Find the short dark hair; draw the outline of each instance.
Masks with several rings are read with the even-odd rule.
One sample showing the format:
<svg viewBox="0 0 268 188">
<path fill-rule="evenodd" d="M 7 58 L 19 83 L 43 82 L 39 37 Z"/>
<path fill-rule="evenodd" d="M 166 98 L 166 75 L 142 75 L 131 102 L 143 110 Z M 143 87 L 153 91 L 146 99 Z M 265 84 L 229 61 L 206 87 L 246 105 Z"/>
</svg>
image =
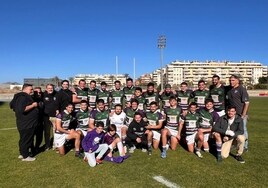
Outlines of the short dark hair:
<svg viewBox="0 0 268 188">
<path fill-rule="evenodd" d="M 153 101 L 149 104 L 151 105 L 149 106 L 154 105 L 158 106 L 158 103 L 155 101 Z"/>
<path fill-rule="evenodd" d="M 97 121 L 96 123 L 96 127 L 104 127 L 104 123 L 101 121 Z"/>
<path fill-rule="evenodd" d="M 199 80 L 198 82 L 198 86 L 200 83 L 204 83 L 205 85 L 205 81 L 203 80 Z"/>
<path fill-rule="evenodd" d="M 117 79 L 114 83 L 114 84 L 119 83 L 120 84 L 122 83 L 118 80 Z"/>
<path fill-rule="evenodd" d="M 131 104 L 135 102 L 135 103 L 139 104 L 139 102 L 136 98 L 132 98 L 130 101 Z"/>
<path fill-rule="evenodd" d="M 147 87 L 151 87 L 150 86 L 154 87 L 154 83 L 152 82 L 151 82 L 147 84 Z"/>
<path fill-rule="evenodd" d="M 220 77 L 219 76 L 215 74 L 215 75 L 212 76 L 212 78 L 218 78 L 216 79 L 220 80 Z"/>
<path fill-rule="evenodd" d="M 91 83 L 95 83 L 96 85 L 96 81 L 95 80 L 91 80 L 90 83 L 91 85 Z"/>
<path fill-rule="evenodd" d="M 184 85 L 188 86 L 187 82 L 183 82 L 180 84 L 181 86 Z"/>
<path fill-rule="evenodd" d="M 22 90 L 28 87 L 32 87 L 34 85 L 30 84 L 26 84 L 28 83 L 24 84 L 23 85 Z"/>
<path fill-rule="evenodd" d="M 191 102 L 189 105 L 189 107 L 194 106 L 198 107 L 197 103 L 195 102 Z"/>
<path fill-rule="evenodd" d="M 102 103 L 104 104 L 105 103 L 103 99 L 98 99 L 97 102 L 97 104 Z"/>
<path fill-rule="evenodd" d="M 205 104 L 209 103 L 209 102 L 213 103 L 214 102 L 213 99 L 210 98 L 205 100 Z"/>
<path fill-rule="evenodd" d="M 138 115 L 142 117 L 142 114 L 139 112 L 135 112 L 134 116 Z"/>
<path fill-rule="evenodd" d="M 136 86 L 135 91 L 139 90 L 138 91 L 142 92 L 142 88 L 141 87 L 137 87 Z"/>
<path fill-rule="evenodd" d="M 122 110 L 123 106 L 120 104 L 116 104 L 114 107 L 114 108 L 119 107 L 121 107 Z"/>
<path fill-rule="evenodd" d="M 61 85 L 65 82 L 67 82 L 69 85 L 69 81 L 67 80 L 62 80 Z"/>
<path fill-rule="evenodd" d="M 86 80 L 84 79 L 80 79 L 78 83 L 79 85 L 81 82 L 85 82 L 86 84 Z"/>
<path fill-rule="evenodd" d="M 99 84 L 102 86 L 103 85 L 107 86 L 107 83 L 103 81 Z"/>
<path fill-rule="evenodd" d="M 133 79 L 131 78 L 127 78 L 126 81 L 128 82 L 129 81 L 133 82 Z"/>
<path fill-rule="evenodd" d="M 170 96 L 169 99 L 169 101 L 174 100 L 178 101 L 177 100 L 175 96 Z"/>
<path fill-rule="evenodd" d="M 230 105 L 228 106 L 227 107 L 227 111 L 233 109 L 235 109 L 236 112 L 236 107 L 234 105 Z"/>
<path fill-rule="evenodd" d="M 88 104 L 87 100 L 82 100 L 81 99 L 80 104 L 84 103 Z"/>
</svg>

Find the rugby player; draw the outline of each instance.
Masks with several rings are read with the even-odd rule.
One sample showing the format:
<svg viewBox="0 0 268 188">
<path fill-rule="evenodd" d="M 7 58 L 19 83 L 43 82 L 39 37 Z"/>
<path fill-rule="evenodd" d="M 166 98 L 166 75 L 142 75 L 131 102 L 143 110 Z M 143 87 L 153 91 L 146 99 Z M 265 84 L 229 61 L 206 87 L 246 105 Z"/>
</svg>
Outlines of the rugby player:
<svg viewBox="0 0 268 188">
<path fill-rule="evenodd" d="M 95 128 L 97 122 L 102 121 L 104 125 L 104 129 L 108 129 L 107 128 L 109 124 L 109 115 L 110 111 L 105 109 L 105 107 L 104 100 L 102 99 L 98 99 L 97 104 L 97 108 L 91 111 L 90 114 L 90 128 L 91 130 Z"/>
<path fill-rule="evenodd" d="M 201 109 L 205 107 L 205 101 L 209 96 L 209 90 L 206 89 L 205 81 L 204 80 L 200 80 L 199 82 L 198 80 L 198 89 L 192 92 L 191 94 L 191 98 L 194 98 L 194 101 L 197 105 L 199 110 L 200 109 Z"/>
</svg>

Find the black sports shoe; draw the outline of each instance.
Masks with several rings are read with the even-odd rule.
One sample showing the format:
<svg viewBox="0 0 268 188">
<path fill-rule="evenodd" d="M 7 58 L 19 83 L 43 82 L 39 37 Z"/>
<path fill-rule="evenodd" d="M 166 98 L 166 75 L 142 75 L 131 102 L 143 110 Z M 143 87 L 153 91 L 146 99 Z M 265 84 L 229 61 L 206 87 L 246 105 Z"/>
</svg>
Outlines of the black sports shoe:
<svg viewBox="0 0 268 188">
<path fill-rule="evenodd" d="M 239 155 L 238 154 L 235 158 L 238 162 L 243 163 L 245 163 L 244 159 Z"/>
<path fill-rule="evenodd" d="M 75 152 L 75 157 L 81 158 L 85 158 L 84 157 L 83 153 L 79 152 Z"/>
</svg>

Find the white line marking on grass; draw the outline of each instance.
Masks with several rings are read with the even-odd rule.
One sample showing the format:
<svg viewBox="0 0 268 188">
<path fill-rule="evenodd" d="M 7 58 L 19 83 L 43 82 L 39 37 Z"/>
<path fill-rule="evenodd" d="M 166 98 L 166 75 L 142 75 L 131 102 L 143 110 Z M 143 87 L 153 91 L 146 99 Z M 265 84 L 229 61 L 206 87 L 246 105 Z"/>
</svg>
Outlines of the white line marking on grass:
<svg viewBox="0 0 268 188">
<path fill-rule="evenodd" d="M 175 183 L 171 182 L 163 177 L 161 176 L 154 176 L 153 179 L 154 179 L 160 183 L 165 185 L 166 186 L 170 188 L 180 188 L 180 186 L 179 186 Z"/>
<path fill-rule="evenodd" d="M 14 128 L 4 128 L 0 129 L 0 131 L 4 130 L 2 131 L 9 130 L 13 130 L 18 128 L 16 127 L 12 127 Z"/>
</svg>

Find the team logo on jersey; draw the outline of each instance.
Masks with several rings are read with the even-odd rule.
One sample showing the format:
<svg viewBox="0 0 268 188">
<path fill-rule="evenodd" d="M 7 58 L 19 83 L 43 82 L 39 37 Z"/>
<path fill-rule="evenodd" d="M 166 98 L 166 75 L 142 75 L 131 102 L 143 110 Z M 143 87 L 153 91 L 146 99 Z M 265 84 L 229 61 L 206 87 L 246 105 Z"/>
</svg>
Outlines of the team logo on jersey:
<svg viewBox="0 0 268 188">
<path fill-rule="evenodd" d="M 123 121 L 124 119 L 125 118 L 120 118 L 120 121 Z"/>
<path fill-rule="evenodd" d="M 45 97 L 45 101 L 49 101 L 49 98 L 47 97 Z"/>
<path fill-rule="evenodd" d="M 136 131 L 136 128 L 133 128 L 134 131 Z"/>
<path fill-rule="evenodd" d="M 145 130 L 143 129 L 145 128 L 141 127 L 141 131 Z"/>
</svg>

